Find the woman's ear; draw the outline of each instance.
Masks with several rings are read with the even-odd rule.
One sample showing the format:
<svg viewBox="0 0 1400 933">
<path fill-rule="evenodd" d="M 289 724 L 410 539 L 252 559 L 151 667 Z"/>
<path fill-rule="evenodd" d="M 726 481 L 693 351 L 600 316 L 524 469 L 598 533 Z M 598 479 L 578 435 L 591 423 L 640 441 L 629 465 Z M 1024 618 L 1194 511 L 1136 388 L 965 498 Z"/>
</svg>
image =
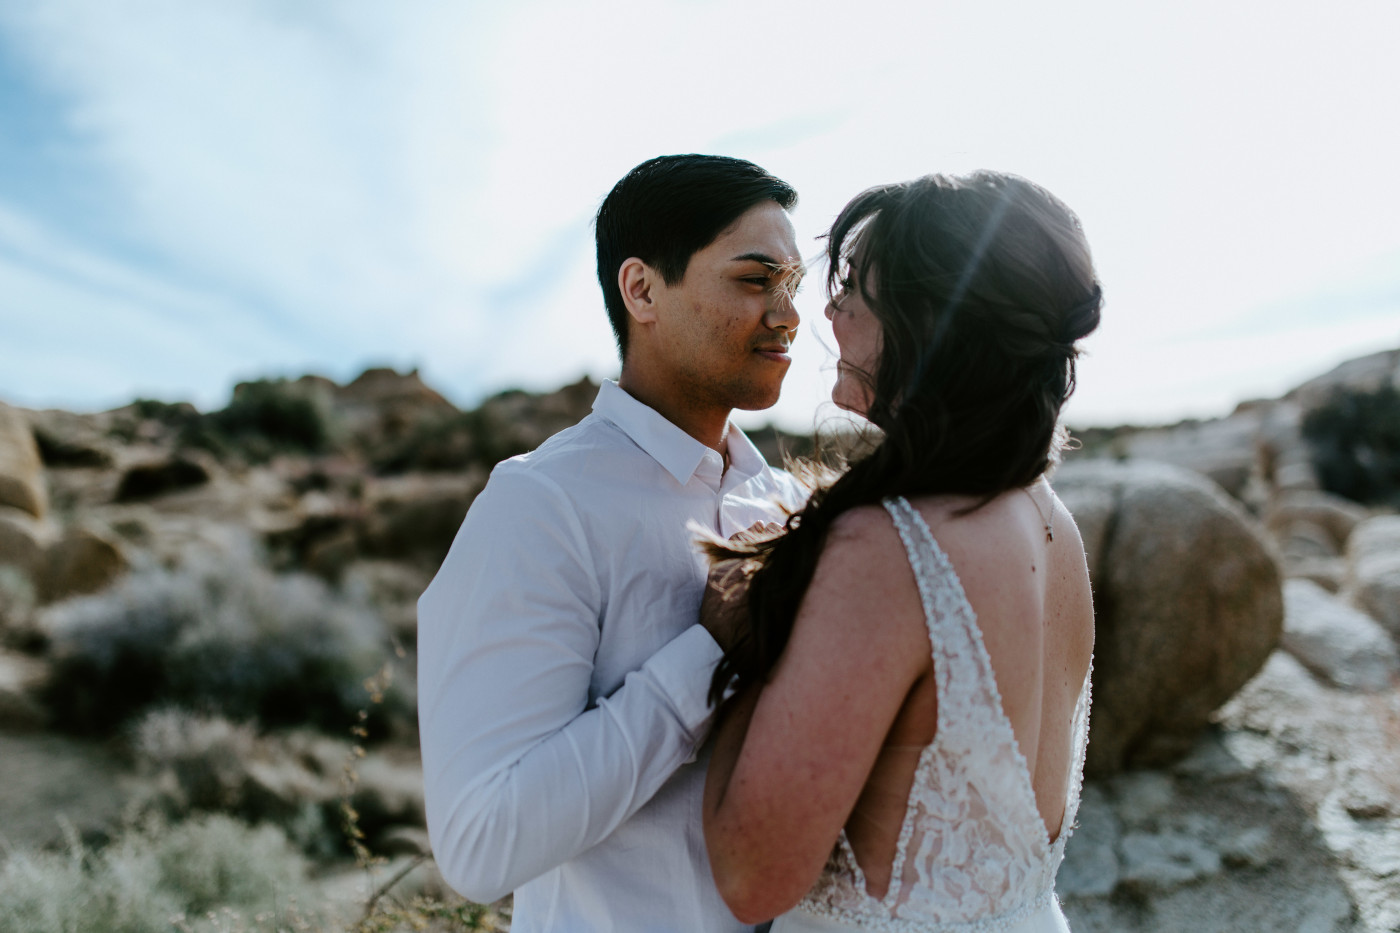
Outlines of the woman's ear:
<svg viewBox="0 0 1400 933">
<path fill-rule="evenodd" d="M 618 282 L 624 304 L 632 318 L 640 324 L 651 324 L 657 321 L 657 309 L 653 294 L 653 288 L 659 280 L 659 274 L 639 258 L 631 257 L 623 262 L 618 271 Z"/>
</svg>

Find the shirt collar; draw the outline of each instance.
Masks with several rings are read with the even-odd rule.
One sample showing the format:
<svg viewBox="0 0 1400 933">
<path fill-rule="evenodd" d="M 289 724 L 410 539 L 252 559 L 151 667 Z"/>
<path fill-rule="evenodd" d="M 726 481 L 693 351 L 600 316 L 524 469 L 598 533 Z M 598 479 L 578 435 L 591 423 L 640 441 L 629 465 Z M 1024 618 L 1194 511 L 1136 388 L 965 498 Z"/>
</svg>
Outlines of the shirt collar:
<svg viewBox="0 0 1400 933">
<path fill-rule="evenodd" d="M 592 407 L 594 412 L 617 427 L 683 485 L 690 481 L 710 448 L 701 443 L 653 409 L 634 398 L 612 380 L 604 379 Z M 747 479 L 759 475 L 767 465 L 762 456 L 749 439 L 730 422 L 727 439 L 730 467 L 728 473 L 736 473 L 738 478 Z"/>
</svg>

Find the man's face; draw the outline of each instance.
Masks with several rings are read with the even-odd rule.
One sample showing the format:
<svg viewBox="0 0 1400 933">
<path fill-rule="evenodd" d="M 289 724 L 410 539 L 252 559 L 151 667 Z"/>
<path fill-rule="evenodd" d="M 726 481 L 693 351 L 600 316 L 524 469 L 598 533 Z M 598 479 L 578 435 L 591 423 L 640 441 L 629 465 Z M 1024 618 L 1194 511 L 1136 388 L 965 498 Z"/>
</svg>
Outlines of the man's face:
<svg viewBox="0 0 1400 933">
<path fill-rule="evenodd" d="M 652 345 L 677 401 L 692 407 L 757 410 L 775 405 L 790 361 L 787 351 L 800 321 L 791 297 L 803 273 L 793 228 L 786 212 L 776 202 L 766 201 L 752 207 L 710 244 L 692 256 L 681 281 L 671 286 L 661 283 L 653 295 L 657 301 L 657 330 Z"/>
</svg>

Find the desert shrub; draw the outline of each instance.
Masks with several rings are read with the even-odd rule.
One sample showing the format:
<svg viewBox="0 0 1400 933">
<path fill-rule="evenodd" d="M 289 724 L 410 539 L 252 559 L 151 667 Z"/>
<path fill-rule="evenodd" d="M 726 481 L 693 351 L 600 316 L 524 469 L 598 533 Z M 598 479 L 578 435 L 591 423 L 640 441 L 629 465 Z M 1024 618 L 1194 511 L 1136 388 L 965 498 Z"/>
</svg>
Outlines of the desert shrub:
<svg viewBox="0 0 1400 933">
<path fill-rule="evenodd" d="M 344 854 L 349 848 L 339 829 L 339 775 L 352 755 L 350 743 L 301 731 L 261 737 L 251 725 L 171 707 L 152 710 L 135 720 L 128 732 L 129 749 L 137 769 L 146 779 L 147 790 L 132 804 L 137 812 L 154 813 L 168 819 L 183 819 L 195 812 L 223 811 L 251 823 L 274 822 L 306 855 L 323 858 Z"/>
<path fill-rule="evenodd" d="M 264 461 L 279 452 L 319 453 L 329 448 L 332 438 L 331 417 L 328 404 L 318 396 L 314 386 L 306 383 L 275 379 L 241 383 L 236 387 L 230 404 L 224 409 L 206 414 L 185 426 L 180 440 L 184 445 L 204 448 L 221 457 L 239 454 L 253 461 Z"/>
<path fill-rule="evenodd" d="M 244 551 L 190 560 L 181 568 L 137 571 L 106 592 L 56 605 L 45 616 L 55 670 L 45 697 L 58 726 L 78 733 L 105 734 L 139 711 L 158 703 L 223 714 L 234 719 L 256 719 L 265 726 L 307 724 L 341 732 L 365 704 L 364 679 L 379 668 L 387 652 L 380 620 L 364 602 L 353 602 L 316 578 L 301 574 L 274 575 Z M 389 698 L 386 712 L 398 713 L 398 695 Z"/>
<path fill-rule="evenodd" d="M 274 826 L 251 828 L 225 816 L 214 815 L 172 826 L 156 824 L 127 830 L 100 852 L 92 852 L 73 841 L 67 853 L 13 853 L 0 867 L 0 930 L 28 933 L 167 933 L 178 930 L 238 929 L 271 933 L 295 916 L 304 923 L 315 916 L 304 861 Z M 216 908 L 230 924 L 208 917 Z"/>
<path fill-rule="evenodd" d="M 201 416 L 196 408 L 188 402 L 169 403 L 152 399 L 137 399 L 129 406 L 116 412 L 107 432 L 122 441 L 130 443 L 149 430 L 153 423 L 166 430 L 178 432 L 199 421 Z M 62 450 L 53 451 L 60 460 L 64 459 Z M 94 463 L 88 465 L 107 465 Z"/>
<path fill-rule="evenodd" d="M 196 714 L 172 707 L 151 710 L 134 722 L 130 736 L 132 754 L 142 771 L 169 779 L 158 782 L 167 800 L 163 802 L 168 813 L 181 815 L 188 810 L 234 810 L 240 805 L 247 774 L 247 765 L 257 744 L 256 730 L 247 723 L 234 723 L 223 717 Z"/>
<path fill-rule="evenodd" d="M 161 400 L 138 398 L 130 406 L 133 414 L 140 419 L 153 420 L 172 426 L 181 426 L 193 419 L 197 414 L 197 410 L 188 402 L 167 403 Z"/>
<path fill-rule="evenodd" d="M 1337 389 L 1325 403 L 1307 413 L 1302 421 L 1302 431 L 1311 448 L 1320 483 L 1326 490 L 1362 503 L 1400 505 L 1400 391 L 1388 385 L 1373 391 Z"/>
<path fill-rule="evenodd" d="M 214 814 L 175 825 L 152 838 L 137 836 L 132 848 L 138 855 L 145 846 L 151 849 L 157 864 L 162 885 L 177 893 L 189 913 L 203 913 L 220 906 L 273 908 L 300 893 L 299 884 L 305 877 L 305 863 L 278 828 L 266 825 L 251 828 L 224 815 Z"/>
<path fill-rule="evenodd" d="M 179 902 L 167 892 L 158 890 L 158 870 L 152 858 L 124 859 L 114 864 L 103 860 L 93 865 L 84 853 L 14 853 L 0 867 L 0 929 L 36 933 L 138 933 L 169 930 L 171 919 L 179 914 Z"/>
<path fill-rule="evenodd" d="M 380 906 L 351 929 L 350 933 L 457 933 L 461 931 L 485 931 L 496 933 L 509 929 L 510 911 L 507 907 L 504 911 L 455 899 L 445 901 L 433 898 L 418 897 L 403 905 L 387 903 Z"/>
</svg>

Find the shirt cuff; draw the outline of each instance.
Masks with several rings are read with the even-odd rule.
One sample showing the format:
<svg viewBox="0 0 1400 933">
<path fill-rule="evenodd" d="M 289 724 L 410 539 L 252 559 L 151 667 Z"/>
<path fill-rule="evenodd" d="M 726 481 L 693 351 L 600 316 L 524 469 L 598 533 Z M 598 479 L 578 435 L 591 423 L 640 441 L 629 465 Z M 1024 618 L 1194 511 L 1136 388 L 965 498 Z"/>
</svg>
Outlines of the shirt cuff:
<svg viewBox="0 0 1400 933">
<path fill-rule="evenodd" d="M 723 652 L 708 631 L 701 625 L 695 623 L 653 655 L 647 663 L 659 684 L 666 690 L 685 729 L 694 735 L 704 726 L 714 712 L 707 699 L 712 676 Z"/>
</svg>

